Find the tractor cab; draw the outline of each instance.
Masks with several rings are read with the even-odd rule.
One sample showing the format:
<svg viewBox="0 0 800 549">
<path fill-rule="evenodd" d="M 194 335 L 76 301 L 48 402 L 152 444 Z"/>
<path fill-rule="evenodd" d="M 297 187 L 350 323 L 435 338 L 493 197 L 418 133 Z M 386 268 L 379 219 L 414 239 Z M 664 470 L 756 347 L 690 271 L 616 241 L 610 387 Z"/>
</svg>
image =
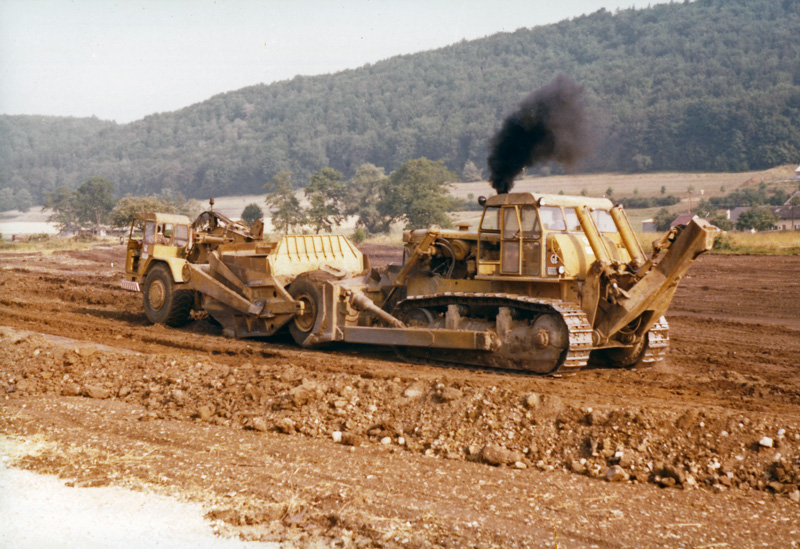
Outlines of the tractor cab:
<svg viewBox="0 0 800 549">
<path fill-rule="evenodd" d="M 639 249 L 631 254 L 622 236 L 630 231 L 630 226 L 621 209 L 606 199 L 525 193 L 508 193 L 485 198 L 484 210 L 479 227 L 477 267 L 477 278 L 490 277 L 496 279 L 526 277 L 551 279 L 582 278 L 596 258 L 627 264 L 633 255 L 639 257 Z"/>
<path fill-rule="evenodd" d="M 126 289 L 139 290 L 138 284 L 144 277 L 148 271 L 151 263 L 155 261 L 163 261 L 167 263 L 178 258 L 185 258 L 192 244 L 191 222 L 188 217 L 181 215 L 157 213 L 136 213 L 132 221 L 128 241 L 126 263 L 126 278 L 122 285 L 132 286 Z"/>
</svg>

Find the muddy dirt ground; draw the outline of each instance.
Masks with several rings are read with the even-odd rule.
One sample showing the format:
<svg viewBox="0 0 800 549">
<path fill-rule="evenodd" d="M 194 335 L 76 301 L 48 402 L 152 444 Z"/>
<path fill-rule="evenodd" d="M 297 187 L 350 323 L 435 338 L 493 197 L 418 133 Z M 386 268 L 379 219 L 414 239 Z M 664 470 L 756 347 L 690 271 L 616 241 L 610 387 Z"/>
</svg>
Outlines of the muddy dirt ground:
<svg viewBox="0 0 800 549">
<path fill-rule="evenodd" d="M 681 285 L 669 315 L 672 343 L 669 358 L 650 370 L 591 369 L 559 379 L 473 369 L 401 363 L 390 349 L 349 346 L 323 351 L 300 351 L 287 336 L 268 341 L 231 341 L 205 320 L 176 330 L 147 324 L 139 295 L 119 289 L 124 250 L 117 246 L 56 253 L 2 253 L 0 262 L 0 436 L 24 442 L 29 451 L 13 455 L 15 466 L 58 475 L 71 486 L 129 486 L 200 502 L 225 535 L 284 542 L 287 547 L 796 547 L 800 540 L 800 257 L 701 256 Z M 375 247 L 372 265 L 386 261 L 391 254 Z"/>
</svg>

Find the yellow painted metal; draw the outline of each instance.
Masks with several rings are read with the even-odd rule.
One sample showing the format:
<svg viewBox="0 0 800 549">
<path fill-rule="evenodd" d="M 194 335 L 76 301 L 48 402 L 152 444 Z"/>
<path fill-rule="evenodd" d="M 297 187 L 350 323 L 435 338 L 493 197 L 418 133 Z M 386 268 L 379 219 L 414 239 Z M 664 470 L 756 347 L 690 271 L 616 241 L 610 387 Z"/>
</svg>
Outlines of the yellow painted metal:
<svg viewBox="0 0 800 549">
<path fill-rule="evenodd" d="M 603 336 L 611 336 L 647 311 L 651 311 L 650 322 L 655 323 L 667 310 L 680 280 L 685 274 L 696 257 L 702 253 L 711 249 L 719 229 L 700 218 L 694 218 L 678 235 L 657 263 L 632 287 L 616 298 L 616 303 L 602 319 L 596 328 Z"/>
<path fill-rule="evenodd" d="M 179 225 L 191 225 L 191 221 L 187 216 L 176 214 L 154 213 L 144 212 L 135 214 L 134 219 L 142 219 L 146 221 L 153 221 L 157 223 Z"/>
<path fill-rule="evenodd" d="M 155 256 L 157 257 L 161 257 L 161 260 L 168 265 L 174 281 L 177 283 L 181 283 L 185 282 L 183 272 L 183 266 L 188 262 L 182 257 L 175 257 Z M 172 247 L 172 250 L 177 250 L 177 248 Z M 161 246 L 156 246 L 157 250 Z"/>
<path fill-rule="evenodd" d="M 551 252 L 556 254 L 562 262 L 567 276 L 577 276 L 582 275 L 587 272 L 594 260 L 595 256 L 587 238 L 583 234 L 571 233 L 552 233 L 548 236 Z"/>
<path fill-rule="evenodd" d="M 638 267 L 644 264 L 646 260 L 645 254 L 631 227 L 630 223 L 621 206 L 616 206 L 610 210 L 610 214 L 617 228 L 619 235 L 626 250 L 627 250 L 633 264 Z"/>
<path fill-rule="evenodd" d="M 189 264 L 191 272 L 190 283 L 192 288 L 197 291 L 216 300 L 237 311 L 244 314 L 252 314 L 256 315 L 261 312 L 261 308 L 252 303 L 237 293 L 222 284 L 209 273 L 210 269 L 209 265 L 199 265 Z"/>
<path fill-rule="evenodd" d="M 606 245 L 599 232 L 586 206 L 579 205 L 574 208 L 582 229 L 596 258 L 605 265 L 611 264 L 611 257 Z"/>
<path fill-rule="evenodd" d="M 430 248 L 440 233 L 439 227 L 433 226 L 429 228 L 417 247 L 414 250 L 404 266 L 392 282 L 393 286 L 400 286 L 405 284 L 409 274 L 421 257 L 429 252 Z"/>
<path fill-rule="evenodd" d="M 296 276 L 306 272 L 322 269 L 327 266 L 352 274 L 361 272 L 364 268 L 364 261 L 362 253 L 343 235 L 285 235 L 277 244 L 274 250 L 267 258 L 269 268 L 268 273 L 277 274 L 281 276 Z"/>
<path fill-rule="evenodd" d="M 500 341 L 496 333 L 492 331 L 483 331 L 413 328 L 388 328 L 348 326 L 343 328 L 344 341 L 355 343 L 362 343 L 392 345 L 452 349 L 471 349 L 489 351 L 495 351 L 500 345 Z"/>
<path fill-rule="evenodd" d="M 593 209 L 609 210 L 613 207 L 613 203 L 609 199 L 577 196 L 545 194 L 521 193 L 509 193 L 495 195 L 487 198 L 486 206 L 514 205 L 537 204 L 541 206 L 561 206 L 567 208 L 573 208 L 577 206 L 584 206 Z"/>
</svg>

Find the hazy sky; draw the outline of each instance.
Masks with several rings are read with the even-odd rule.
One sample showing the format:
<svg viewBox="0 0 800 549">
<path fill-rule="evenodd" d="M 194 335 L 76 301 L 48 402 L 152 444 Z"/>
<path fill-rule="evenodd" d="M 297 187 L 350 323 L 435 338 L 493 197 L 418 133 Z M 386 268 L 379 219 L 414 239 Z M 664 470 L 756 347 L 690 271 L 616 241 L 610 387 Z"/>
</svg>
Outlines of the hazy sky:
<svg viewBox="0 0 800 549">
<path fill-rule="evenodd" d="M 646 7 L 660 0 L 345 0 L 157 0 L 152 2 L 127 0 L 0 0 L 0 114 L 36 114 L 70 116 L 92 116 L 124 123 L 158 112 L 172 111 L 245 86 L 288 79 L 296 75 L 326 74 L 400 55 L 438 48 L 458 41 L 547 24 L 596 11 Z"/>
</svg>

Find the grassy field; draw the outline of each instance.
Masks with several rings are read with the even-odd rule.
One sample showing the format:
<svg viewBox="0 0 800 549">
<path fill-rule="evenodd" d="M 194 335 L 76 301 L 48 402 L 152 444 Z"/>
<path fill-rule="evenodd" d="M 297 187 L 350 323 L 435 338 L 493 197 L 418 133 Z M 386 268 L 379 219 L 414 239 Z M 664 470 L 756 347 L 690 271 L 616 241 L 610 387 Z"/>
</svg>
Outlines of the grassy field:
<svg viewBox="0 0 800 549">
<path fill-rule="evenodd" d="M 800 231 L 782 231 L 778 232 L 747 233 L 731 232 L 722 233 L 715 244 L 715 248 L 711 253 L 788 255 L 800 255 Z"/>
</svg>

